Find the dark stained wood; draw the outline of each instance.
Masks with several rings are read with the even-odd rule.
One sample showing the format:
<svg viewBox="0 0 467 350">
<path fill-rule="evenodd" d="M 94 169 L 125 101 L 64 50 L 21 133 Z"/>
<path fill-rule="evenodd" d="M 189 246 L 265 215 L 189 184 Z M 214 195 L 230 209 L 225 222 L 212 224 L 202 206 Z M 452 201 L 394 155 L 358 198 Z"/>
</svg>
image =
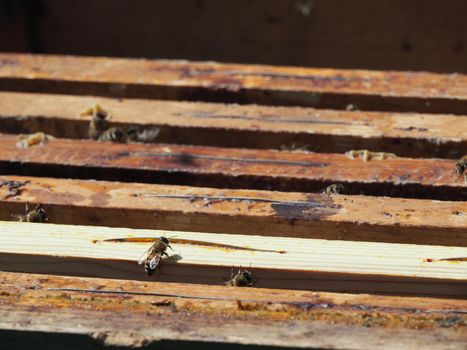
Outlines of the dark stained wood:
<svg viewBox="0 0 467 350">
<path fill-rule="evenodd" d="M 467 196 L 467 185 L 462 176 L 458 176 L 454 172 L 456 162 L 452 160 L 397 158 L 393 159 L 364 161 L 360 159 L 350 159 L 342 154 L 328 154 L 239 149 L 230 149 L 160 144 L 155 145 L 135 144 L 120 144 L 82 140 L 54 139 L 44 145 L 38 145 L 23 149 L 17 147 L 15 135 L 0 135 L 0 173 L 7 174 L 59 177 L 86 178 L 132 182 L 146 182 L 228 188 L 268 189 L 305 192 L 320 191 L 331 183 L 342 182 L 348 194 L 356 194 L 402 196 L 455 200 L 465 200 Z"/>
<path fill-rule="evenodd" d="M 0 188 L 0 220 L 13 220 L 15 215 L 24 214 L 25 203 L 41 203 L 49 215 L 49 222 L 59 224 L 89 225 L 189 231 L 214 232 L 275 236 L 405 243 L 467 246 L 467 203 L 393 198 L 295 193 L 203 188 L 96 181 L 88 181 L 11 176 L 2 176 L 0 181 L 29 182 L 20 187 L 19 195 L 11 195 L 6 185 Z"/>
<path fill-rule="evenodd" d="M 178 102 L 106 98 L 96 97 L 2 92 L 0 96 L 0 132 L 29 133 L 40 131 L 62 138 L 87 138 L 89 117 L 80 116 L 80 112 L 97 102 L 110 113 L 110 120 L 113 125 L 127 126 L 136 124 L 144 126 L 162 128 L 156 142 L 244 148 L 305 148 L 312 151 L 343 153 L 351 149 L 365 149 L 389 152 L 406 157 L 450 158 L 459 159 L 467 149 L 466 117 L 447 115 L 428 115 L 424 114 L 326 110 L 294 107 L 275 107 L 248 105 Z"/>
<path fill-rule="evenodd" d="M 65 56 L 10 54 L 0 54 L 0 89 L 7 90 L 60 93 L 108 95 L 118 97 L 228 101 L 251 103 L 344 108 L 351 103 L 361 109 L 380 110 L 402 110 L 464 114 L 467 106 L 467 94 L 465 90 L 467 76 L 458 74 L 444 75 L 431 73 L 395 72 L 302 68 L 190 62 L 186 61 L 117 59 Z"/>
</svg>

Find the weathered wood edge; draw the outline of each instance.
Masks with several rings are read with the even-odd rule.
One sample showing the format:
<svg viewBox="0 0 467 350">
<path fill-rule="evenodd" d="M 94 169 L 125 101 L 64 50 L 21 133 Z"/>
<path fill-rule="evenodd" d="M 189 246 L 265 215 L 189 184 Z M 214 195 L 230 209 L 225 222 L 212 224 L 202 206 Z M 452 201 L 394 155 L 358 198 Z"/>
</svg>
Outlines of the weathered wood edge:
<svg viewBox="0 0 467 350">
<path fill-rule="evenodd" d="M 409 197 L 454 200 L 467 200 L 467 184 L 462 176 L 455 174 L 455 160 L 398 158 L 382 160 L 373 159 L 365 162 L 361 159 L 350 159 L 342 154 L 302 153 L 294 152 L 173 145 L 165 144 L 119 144 L 86 140 L 52 139 L 47 144 L 21 149 L 16 146 L 17 139 L 14 135 L 1 134 L 0 139 L 0 174 L 80 178 L 187 185 L 222 188 L 267 189 L 287 191 L 317 192 L 334 183 L 343 182 L 347 194 L 385 195 L 397 197 Z"/>
<path fill-rule="evenodd" d="M 0 339 L 5 333 L 12 338 L 13 330 L 19 331 L 13 336 L 27 337 L 29 332 L 67 333 L 87 335 L 107 345 L 141 347 L 164 340 L 171 341 L 193 341 L 297 347 L 315 347 L 347 349 L 414 348 L 430 344 L 430 348 L 457 349 L 467 341 L 465 330 L 467 323 L 467 304 L 464 300 L 417 298 L 301 292 L 258 289 L 253 290 L 223 287 L 186 285 L 168 283 L 123 281 L 9 273 L 0 272 Z M 209 300 L 221 295 L 231 300 Z M 176 298 L 176 294 L 189 297 Z"/>
<path fill-rule="evenodd" d="M 465 114 L 467 76 L 459 74 L 446 74 L 327 69 L 261 66 L 199 62 L 65 56 L 14 54 L 2 53 L 0 57 L 0 90 L 77 94 L 106 95 L 122 97 L 195 100 L 234 101 L 244 103 L 279 104 L 345 108 L 350 103 L 362 109 L 424 111 L 431 113 L 447 112 Z"/>
<path fill-rule="evenodd" d="M 393 113 L 326 110 L 292 107 L 270 107 L 266 106 L 162 101 L 122 99 L 114 99 L 99 97 L 0 92 L 0 132 L 19 133 L 31 133 L 40 131 L 62 138 L 87 138 L 89 118 L 79 113 L 97 102 L 110 114 L 108 118 L 113 125 L 124 127 L 135 125 L 161 128 L 156 142 L 244 148 L 305 148 L 312 151 L 335 153 L 343 153 L 351 149 L 365 149 L 395 153 L 403 157 L 460 158 L 467 147 L 467 136 L 464 132 L 467 117 L 447 115 L 429 115 L 410 113 Z"/>
</svg>

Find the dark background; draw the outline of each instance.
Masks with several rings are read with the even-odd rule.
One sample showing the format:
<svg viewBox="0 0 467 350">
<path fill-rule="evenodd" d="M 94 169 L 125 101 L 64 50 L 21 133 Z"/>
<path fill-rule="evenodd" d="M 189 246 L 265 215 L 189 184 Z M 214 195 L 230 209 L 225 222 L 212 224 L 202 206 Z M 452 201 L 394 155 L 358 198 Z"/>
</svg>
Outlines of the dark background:
<svg viewBox="0 0 467 350">
<path fill-rule="evenodd" d="M 0 51 L 133 57 L 164 58 L 284 65 L 395 70 L 423 70 L 441 72 L 467 72 L 467 0 L 229 0 L 0 0 Z"/>
</svg>

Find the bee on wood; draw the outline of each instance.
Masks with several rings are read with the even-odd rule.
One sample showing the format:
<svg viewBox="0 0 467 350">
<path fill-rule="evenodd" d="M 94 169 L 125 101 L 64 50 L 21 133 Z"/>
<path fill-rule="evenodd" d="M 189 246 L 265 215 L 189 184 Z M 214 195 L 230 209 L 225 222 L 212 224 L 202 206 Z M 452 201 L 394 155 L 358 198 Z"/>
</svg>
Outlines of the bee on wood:
<svg viewBox="0 0 467 350">
<path fill-rule="evenodd" d="M 457 163 L 455 167 L 455 172 L 459 175 L 464 175 L 464 180 L 467 181 L 467 175 L 465 172 L 467 168 L 467 155 L 463 157 L 457 162 Z"/>
<path fill-rule="evenodd" d="M 127 140 L 127 136 L 126 132 L 122 129 L 118 127 L 111 127 L 103 132 L 99 137 L 98 140 L 101 141 L 105 141 L 121 143 L 125 143 Z"/>
<path fill-rule="evenodd" d="M 25 222 L 42 223 L 49 220 L 48 219 L 47 213 L 40 203 L 35 206 L 35 208 L 30 211 L 29 210 L 28 204 L 26 204 L 26 214 L 24 215 L 16 216 L 20 222 Z"/>
<path fill-rule="evenodd" d="M 254 283 L 251 271 L 240 267 L 236 274 L 235 272 L 234 274 L 234 268 L 232 268 L 231 273 L 231 279 L 225 283 L 229 286 L 242 287 L 251 287 Z"/>
<path fill-rule="evenodd" d="M 108 114 L 99 104 L 95 104 L 94 106 L 87 109 L 80 113 L 81 116 L 92 116 L 89 124 L 88 133 L 89 138 L 95 140 L 99 139 L 100 135 L 109 127 L 107 119 Z"/>
<path fill-rule="evenodd" d="M 160 128 L 153 128 L 141 130 L 138 126 L 130 126 L 127 130 L 127 138 L 128 142 L 147 143 L 154 142 L 160 132 Z"/>
<path fill-rule="evenodd" d="M 338 183 L 337 184 L 333 184 L 325 188 L 322 192 L 322 193 L 327 195 L 336 194 L 340 194 L 343 192 L 344 188 L 344 187 L 342 184 Z"/>
<path fill-rule="evenodd" d="M 18 135 L 17 140 L 16 146 L 20 148 L 27 148 L 36 145 L 41 145 L 45 144 L 53 137 L 42 132 L 38 132 L 32 134 L 26 135 L 22 134 Z"/>
<path fill-rule="evenodd" d="M 138 261 L 138 264 L 141 265 L 144 263 L 144 268 L 147 275 L 150 276 L 154 273 L 156 268 L 160 265 L 161 259 L 163 255 L 170 257 L 166 252 L 167 248 L 172 249 L 170 242 L 168 238 L 162 236 L 157 240 L 153 244 L 141 257 Z"/>
<path fill-rule="evenodd" d="M 382 160 L 396 158 L 398 157 L 393 153 L 381 152 L 373 152 L 366 150 L 351 150 L 345 153 L 346 156 L 351 159 L 355 159 L 359 157 L 364 161 L 368 161 L 372 159 Z"/>
</svg>

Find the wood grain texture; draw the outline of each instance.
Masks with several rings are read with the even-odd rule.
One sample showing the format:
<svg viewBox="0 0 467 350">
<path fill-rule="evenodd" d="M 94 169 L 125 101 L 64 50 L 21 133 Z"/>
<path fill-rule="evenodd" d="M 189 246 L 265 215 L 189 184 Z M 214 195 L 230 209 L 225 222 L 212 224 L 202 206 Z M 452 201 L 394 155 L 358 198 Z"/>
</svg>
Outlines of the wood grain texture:
<svg viewBox="0 0 467 350">
<path fill-rule="evenodd" d="M 160 281 L 215 284 L 224 284 L 232 266 L 251 266 L 257 287 L 287 288 L 330 291 L 394 293 L 425 295 L 467 296 L 467 263 L 449 259 L 467 257 L 467 248 L 342 241 L 337 241 L 244 235 L 211 234 L 207 233 L 147 230 L 9 222 L 1 222 L 0 251 L 0 270 L 5 271 L 60 274 L 145 280 L 156 279 Z M 152 243 L 124 242 L 113 242 L 107 240 L 136 237 L 147 237 L 155 239 L 163 234 L 169 237 L 175 236 L 171 257 L 163 259 L 161 271 L 148 279 L 141 266 L 135 263 Z M 176 241 L 190 240 L 245 247 L 241 249 L 223 248 Z"/>
<path fill-rule="evenodd" d="M 62 138 L 87 138 L 89 117 L 80 116 L 80 112 L 97 102 L 110 113 L 111 124 L 127 127 L 136 124 L 144 126 L 162 128 L 156 142 L 228 147 L 255 148 L 305 147 L 314 151 L 343 153 L 351 149 L 365 149 L 395 153 L 403 157 L 460 158 L 467 148 L 466 117 L 447 115 L 429 115 L 425 114 L 328 110 L 293 107 L 275 107 L 248 105 L 178 102 L 61 95 L 1 92 L 0 97 L 0 132 L 29 133 L 40 131 Z"/>
<path fill-rule="evenodd" d="M 76 343 L 78 334 L 89 336 L 106 345 L 122 346 L 161 345 L 176 341 L 228 343 L 232 344 L 299 347 L 320 347 L 346 349 L 384 349 L 397 347 L 416 348 L 427 345 L 435 349 L 458 349 L 465 341 L 465 301 L 448 299 L 410 298 L 397 298 L 381 296 L 317 293 L 260 289 L 251 290 L 222 287 L 150 282 L 145 283 L 120 280 L 95 279 L 7 273 L 1 272 L 0 277 L 0 337 L 6 338 L 3 344 L 7 345 L 20 334 L 23 339 L 35 338 L 33 332 L 48 332 L 50 339 L 42 335 L 41 342 L 55 340 L 54 333 L 65 334 Z M 226 296 L 223 300 L 215 300 L 220 295 Z"/>
<path fill-rule="evenodd" d="M 467 94 L 465 90 L 467 76 L 458 74 L 444 75 L 431 73 L 391 72 L 262 66 L 183 61 L 119 59 L 67 56 L 12 54 L 0 54 L 0 89 L 8 90 L 60 93 L 109 95 L 119 97 L 229 101 L 249 103 L 330 107 L 342 109 L 349 104 L 356 104 L 360 109 L 381 110 L 404 110 L 437 113 L 441 112 L 463 114 L 467 105 Z"/>
<path fill-rule="evenodd" d="M 16 195 L 10 195 L 7 186 L 0 187 L 0 220 L 12 220 L 15 215 L 23 214 L 25 204 L 42 203 L 48 214 L 50 223 L 156 229 L 228 233 L 344 240 L 467 246 L 467 203 L 378 197 L 312 194 L 206 188 L 97 181 L 89 181 L 11 176 L 2 176 L 0 181 L 10 181 L 27 182 Z"/>
<path fill-rule="evenodd" d="M 135 346 L 165 340 L 219 342 L 297 347 L 308 346 L 332 348 L 372 349 L 389 348 L 420 348 L 429 344 L 430 348 L 457 349 L 467 340 L 465 334 L 467 305 L 465 300 L 453 299 L 401 297 L 327 293 L 303 291 L 236 288 L 185 284 L 70 277 L 0 272 L 0 338 L 8 331 L 20 330 L 23 338 L 35 331 L 49 332 L 52 341 L 54 332 L 69 334 L 87 334 L 108 345 L 123 346 Z M 16 336 L 10 332 L 5 344 Z M 281 333 L 284 328 L 289 331 Z"/>
<path fill-rule="evenodd" d="M 204 147 L 163 144 L 152 145 L 142 144 L 120 144 L 82 140 L 52 139 L 47 144 L 21 149 L 16 146 L 16 136 L 4 134 L 0 136 L 0 173 L 7 174 L 79 178 L 203 186 L 208 187 L 268 189 L 305 192 L 320 191 L 331 183 L 342 182 L 349 194 L 383 195 L 454 200 L 467 200 L 467 184 L 462 177 L 454 173 L 456 160 L 395 158 L 382 161 L 374 159 L 366 162 L 360 159 L 350 159 L 342 154 L 330 154 Z"/>
</svg>

